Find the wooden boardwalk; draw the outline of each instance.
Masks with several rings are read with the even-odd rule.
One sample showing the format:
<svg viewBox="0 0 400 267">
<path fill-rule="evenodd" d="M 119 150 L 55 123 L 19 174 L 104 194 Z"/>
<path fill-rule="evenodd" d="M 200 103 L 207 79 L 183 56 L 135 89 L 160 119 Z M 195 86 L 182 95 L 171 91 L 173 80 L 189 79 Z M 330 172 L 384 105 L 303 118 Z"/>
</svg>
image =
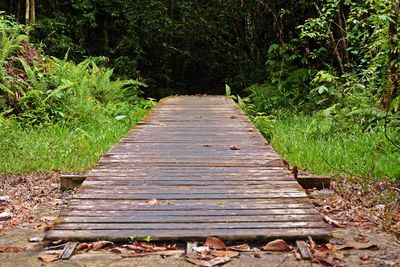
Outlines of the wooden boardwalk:
<svg viewBox="0 0 400 267">
<path fill-rule="evenodd" d="M 238 239 L 303 238 L 310 235 L 318 239 L 324 239 L 330 236 L 331 230 L 322 220 L 302 189 L 274 151 L 233 101 L 226 97 L 204 96 L 183 96 L 164 99 L 155 107 L 145 119 L 131 130 L 128 135 L 103 156 L 97 166 L 88 173 L 87 178 L 78 192 L 61 212 L 59 221 L 46 237 L 50 239 L 126 241 L 129 235 L 141 239 L 151 236 L 153 240 L 177 240 L 200 239 L 211 236 L 216 236 L 226 240 Z"/>
</svg>

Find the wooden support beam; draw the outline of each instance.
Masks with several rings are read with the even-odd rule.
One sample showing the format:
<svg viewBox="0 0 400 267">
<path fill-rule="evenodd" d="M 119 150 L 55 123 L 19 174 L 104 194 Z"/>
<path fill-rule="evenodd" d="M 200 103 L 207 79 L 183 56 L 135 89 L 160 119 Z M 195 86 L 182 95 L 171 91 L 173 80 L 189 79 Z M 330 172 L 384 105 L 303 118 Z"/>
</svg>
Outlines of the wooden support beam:
<svg viewBox="0 0 400 267">
<path fill-rule="evenodd" d="M 73 254 L 78 244 L 78 242 L 68 242 L 64 248 L 60 256 L 60 259 L 63 260 L 68 260 Z"/>
<path fill-rule="evenodd" d="M 60 178 L 60 189 L 62 192 L 78 187 L 85 181 L 86 177 L 86 175 L 61 175 Z"/>
<path fill-rule="evenodd" d="M 302 258 L 303 259 L 308 260 L 312 258 L 312 255 L 310 250 L 306 242 L 301 240 L 297 240 L 296 243 L 298 250 Z"/>
<path fill-rule="evenodd" d="M 297 177 L 297 182 L 305 189 L 311 189 L 315 188 L 319 189 L 330 188 L 331 178 L 329 177 Z"/>
</svg>

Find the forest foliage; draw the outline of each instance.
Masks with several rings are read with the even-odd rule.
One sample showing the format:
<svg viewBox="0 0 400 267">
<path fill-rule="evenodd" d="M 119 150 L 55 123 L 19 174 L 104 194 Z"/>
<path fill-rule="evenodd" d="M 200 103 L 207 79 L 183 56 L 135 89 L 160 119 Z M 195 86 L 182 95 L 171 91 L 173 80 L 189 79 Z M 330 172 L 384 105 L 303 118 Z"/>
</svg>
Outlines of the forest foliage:
<svg viewBox="0 0 400 267">
<path fill-rule="evenodd" d="M 3 47 L 0 62 L 4 68 L 19 48 L 15 43 L 25 42 L 29 38 L 40 52 L 60 58 L 65 56 L 79 64 L 54 59 L 39 60 L 33 65 L 20 59 L 16 62 L 26 77 L 22 85 L 2 76 L 2 94 L 9 92 L 10 82 L 14 86 L 6 102 L 1 102 L 3 117 L 17 112 L 17 119 L 35 122 L 29 116 L 35 116 L 41 123 L 72 122 L 84 114 L 97 114 L 99 109 L 111 117 L 127 116 L 131 107 L 141 105 L 136 92 L 141 84 L 145 95 L 157 98 L 176 93 L 200 93 L 223 94 L 226 83 L 238 101 L 280 153 L 284 155 L 294 164 L 322 173 L 353 172 L 357 175 L 398 179 L 400 175 L 400 96 L 398 86 L 400 77 L 399 0 L 373 0 L 357 1 L 343 0 L 283 1 L 261 0 L 240 1 L 162 0 L 70 0 L 30 0 L 35 12 L 26 12 L 26 1 L 5 0 L 0 3 L 0 9 L 15 17 L 21 24 L 13 23 L 11 29 L 21 32 L 8 40 L 2 40 Z M 78 104 L 85 98 L 84 111 L 81 115 L 69 108 Z M 0 24 L 2 37 L 7 36 L 10 21 Z M 315 146 L 320 141 L 320 150 L 305 156 L 304 150 Z M 118 80 L 111 78 L 111 71 L 104 68 L 112 68 Z M 15 91 L 20 100 L 15 101 Z"/>
</svg>

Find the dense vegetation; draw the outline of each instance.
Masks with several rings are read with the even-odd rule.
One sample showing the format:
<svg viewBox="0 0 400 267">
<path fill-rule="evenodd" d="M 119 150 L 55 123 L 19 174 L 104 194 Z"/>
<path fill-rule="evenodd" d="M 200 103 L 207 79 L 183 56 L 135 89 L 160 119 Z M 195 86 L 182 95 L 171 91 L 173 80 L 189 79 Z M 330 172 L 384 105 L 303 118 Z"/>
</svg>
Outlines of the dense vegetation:
<svg viewBox="0 0 400 267">
<path fill-rule="evenodd" d="M 112 71 L 98 66 L 96 62 L 102 58 L 90 58 L 78 64 L 67 61 L 40 55 L 30 43 L 28 38 L 25 34 L 22 26 L 0 15 L 0 128 L 0 172 L 20 172 L 40 170 L 80 170 L 85 169 L 97 162 L 98 158 L 128 130 L 130 126 L 143 116 L 148 108 L 152 106 L 152 101 L 144 100 L 138 97 L 139 87 L 145 85 L 135 80 L 111 80 Z"/>
<path fill-rule="evenodd" d="M 46 0 L 5 0 L 0 3 L 0 9 L 14 15 L 19 22 L 28 25 L 29 37 L 40 51 L 61 58 L 65 56 L 79 64 L 53 59 L 37 60 L 35 64 L 18 60 L 24 76 L 23 86 L 8 79 L 7 66 L 10 56 L 0 57 L 5 68 L 1 77 L 2 91 L 8 102 L 0 102 L 3 124 L 14 129 L 16 125 L 34 124 L 29 129 L 44 125 L 57 125 L 84 128 L 80 123 L 104 114 L 104 120 L 115 125 L 126 124 L 133 107 L 148 106 L 136 97 L 139 83 L 129 79 L 136 79 L 149 86 L 143 89 L 145 95 L 156 98 L 175 93 L 224 93 L 225 84 L 229 85 L 238 101 L 280 153 L 288 158 L 290 162 L 318 173 L 396 179 L 400 178 L 400 99 L 398 85 L 400 77 L 399 0 L 374 0 L 358 1 L 340 0 L 288 1 L 254 0 L 247 1 L 117 0 L 52 1 Z M 126 81 L 110 81 L 111 72 L 105 67 L 113 68 L 116 76 Z M 23 42 L 27 36 L 14 34 L 13 41 Z M 7 96 L 10 81 L 26 90 L 14 88 Z M 87 100 L 81 109 L 73 108 L 83 99 Z M 89 89 L 80 89 L 83 82 L 90 84 Z M 22 26 L 13 24 L 11 28 L 22 30 Z M 120 118 L 126 116 L 116 122 L 110 122 L 110 118 Z M 97 84 L 104 77 L 105 86 Z M 89 78 L 76 80 L 78 76 Z"/>
</svg>

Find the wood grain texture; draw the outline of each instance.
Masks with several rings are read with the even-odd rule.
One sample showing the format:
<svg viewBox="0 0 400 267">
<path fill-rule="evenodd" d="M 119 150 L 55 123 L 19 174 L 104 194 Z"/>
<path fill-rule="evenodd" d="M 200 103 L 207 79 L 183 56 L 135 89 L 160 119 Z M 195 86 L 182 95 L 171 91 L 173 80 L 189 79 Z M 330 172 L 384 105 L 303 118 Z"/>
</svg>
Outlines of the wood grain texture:
<svg viewBox="0 0 400 267">
<path fill-rule="evenodd" d="M 228 240 L 242 239 L 305 238 L 310 235 L 315 239 L 327 239 L 332 231 L 322 220 L 302 189 L 293 177 L 284 162 L 231 99 L 219 96 L 182 96 L 164 99 L 155 107 L 145 119 L 132 128 L 126 136 L 106 154 L 102 157 L 96 167 L 87 173 L 87 178 L 65 209 L 62 210 L 57 225 L 46 235 L 46 239 L 97 240 L 126 241 L 129 236 L 135 236 L 139 239 L 151 236 L 155 240 L 178 240 L 203 239 L 213 235 Z"/>
</svg>

